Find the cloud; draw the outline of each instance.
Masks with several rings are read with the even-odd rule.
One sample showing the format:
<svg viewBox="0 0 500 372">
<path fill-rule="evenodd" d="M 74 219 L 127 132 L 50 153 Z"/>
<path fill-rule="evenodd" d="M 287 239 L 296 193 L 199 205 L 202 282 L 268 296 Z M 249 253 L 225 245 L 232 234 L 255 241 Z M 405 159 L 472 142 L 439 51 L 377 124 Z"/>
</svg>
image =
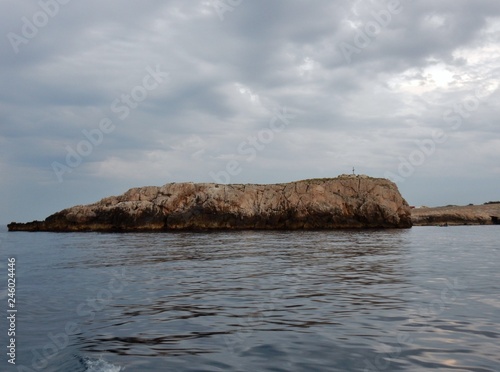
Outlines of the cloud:
<svg viewBox="0 0 500 372">
<path fill-rule="evenodd" d="M 223 171 L 229 159 L 240 161 L 241 171 L 231 182 L 279 182 L 351 172 L 352 165 L 362 173 L 383 176 L 387 171 L 396 173 L 402 157 L 407 159 L 421 141 L 431 138 L 436 130 L 443 130 L 448 138 L 399 186 L 415 204 L 449 203 L 469 192 L 473 201 L 474 190 L 453 193 L 454 185 L 442 175 L 457 177 L 473 174 L 482 182 L 498 182 L 498 141 L 500 129 L 494 124 L 498 114 L 498 93 L 500 5 L 497 1 L 431 0 L 315 1 L 243 1 L 220 17 L 210 0 L 184 2 L 176 0 L 126 4 L 115 0 L 59 3 L 57 11 L 30 39 L 22 31 L 43 9 L 39 3 L 1 2 L 0 9 L 1 57 L 0 125 L 1 167 L 9 176 L 1 179 L 3 222 L 46 217 L 52 206 L 65 206 L 87 202 L 143 184 L 161 184 L 172 181 L 213 182 L 210 172 Z M 82 131 L 98 130 L 101 120 L 108 118 L 116 128 L 86 155 L 79 166 L 64 174 L 64 181 L 60 185 L 51 165 L 55 162 L 65 165 L 68 147 L 75 149 L 86 138 Z M 276 110 L 286 107 L 296 116 L 285 130 L 276 133 L 251 162 L 238 151 L 238 145 L 267 128 Z M 149 67 L 159 66 L 170 75 L 122 119 L 111 105 L 141 85 Z M 450 191 L 448 198 L 425 196 L 418 189 L 423 176 Z M 16 202 L 22 199 L 19 189 L 28 194 L 24 203 L 35 205 L 41 195 L 67 195 L 35 209 L 16 212 Z M 28 40 L 16 52 L 8 35 L 14 33 Z M 490 187 L 485 187 L 484 199 L 495 199 Z M 460 106 L 474 104 L 474 109 L 460 114 Z M 345 44 L 356 49 L 346 59 Z M 480 92 L 477 104 L 469 100 Z M 56 0 L 41 0 L 45 4 L 55 4 Z M 462 121 L 457 129 L 451 120 Z"/>
</svg>

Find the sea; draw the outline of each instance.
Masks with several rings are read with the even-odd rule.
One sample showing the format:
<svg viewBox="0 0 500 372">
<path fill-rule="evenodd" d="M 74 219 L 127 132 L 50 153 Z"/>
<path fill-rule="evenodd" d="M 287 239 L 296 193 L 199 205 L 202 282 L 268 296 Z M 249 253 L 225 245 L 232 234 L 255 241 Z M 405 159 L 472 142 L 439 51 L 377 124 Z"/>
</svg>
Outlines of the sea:
<svg viewBox="0 0 500 372">
<path fill-rule="evenodd" d="M 500 371 L 500 226 L 422 227 L 380 230 L 191 232 L 165 233 L 85 233 L 7 232 L 5 225 L 0 230 L 0 311 L 1 371 L 141 372 L 148 371 L 308 371 Z M 8 330 L 15 331 L 15 337 L 8 337 Z"/>
</svg>

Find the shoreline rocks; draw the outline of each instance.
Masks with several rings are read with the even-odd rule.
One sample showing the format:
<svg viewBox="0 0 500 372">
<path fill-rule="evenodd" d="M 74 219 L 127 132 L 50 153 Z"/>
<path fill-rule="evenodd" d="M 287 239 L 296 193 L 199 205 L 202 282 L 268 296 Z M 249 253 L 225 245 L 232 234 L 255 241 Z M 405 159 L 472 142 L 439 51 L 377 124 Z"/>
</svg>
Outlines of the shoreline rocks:
<svg viewBox="0 0 500 372">
<path fill-rule="evenodd" d="M 425 207 L 411 209 L 413 226 L 429 226 L 442 225 L 446 226 L 457 225 L 493 225 L 500 224 L 500 203 L 494 203 L 490 204 L 478 205 L 459 206 Z"/>
<path fill-rule="evenodd" d="M 359 175 L 342 175 L 336 178 L 304 180 L 290 183 L 261 185 L 253 184 L 171 183 L 160 187 L 150 186 L 131 189 L 119 196 L 111 196 L 92 204 L 75 206 L 53 214 L 44 220 L 25 223 L 12 223 L 8 225 L 9 231 L 49 231 L 62 232 L 85 231 L 115 231 L 119 232 L 140 231 L 242 230 L 246 229 L 281 230 L 356 228 L 408 228 L 412 226 L 410 207 L 400 194 L 395 184 L 389 180 Z"/>
</svg>

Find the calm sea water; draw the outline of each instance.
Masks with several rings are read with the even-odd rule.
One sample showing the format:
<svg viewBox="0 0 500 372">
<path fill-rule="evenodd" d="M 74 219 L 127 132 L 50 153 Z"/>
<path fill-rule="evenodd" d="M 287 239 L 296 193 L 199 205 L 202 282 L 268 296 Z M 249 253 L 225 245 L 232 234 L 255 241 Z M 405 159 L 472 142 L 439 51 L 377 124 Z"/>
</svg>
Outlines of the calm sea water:
<svg viewBox="0 0 500 372">
<path fill-rule="evenodd" d="M 2 283 L 0 301 L 3 314 L 0 330 L 3 350 L 0 365 L 2 371 L 353 371 L 500 371 L 500 228 L 496 226 L 476 227 L 417 227 L 407 230 L 303 232 L 240 232 L 151 234 L 45 233 L 7 233 L 4 228 L 0 235 Z M 17 278 L 16 369 L 6 362 L 7 257 L 15 257 Z"/>
</svg>

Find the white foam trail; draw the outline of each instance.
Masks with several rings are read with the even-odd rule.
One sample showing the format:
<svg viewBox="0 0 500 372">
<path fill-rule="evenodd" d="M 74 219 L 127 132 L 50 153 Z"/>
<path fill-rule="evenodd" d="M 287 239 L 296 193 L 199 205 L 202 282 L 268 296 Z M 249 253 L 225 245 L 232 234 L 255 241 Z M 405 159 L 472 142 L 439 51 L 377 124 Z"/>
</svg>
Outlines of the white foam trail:
<svg viewBox="0 0 500 372">
<path fill-rule="evenodd" d="M 103 359 L 102 358 L 96 359 L 84 358 L 84 362 L 86 367 L 86 372 L 117 372 L 121 371 L 122 368 L 120 366 L 116 366 L 112 364 L 107 362 Z"/>
</svg>

